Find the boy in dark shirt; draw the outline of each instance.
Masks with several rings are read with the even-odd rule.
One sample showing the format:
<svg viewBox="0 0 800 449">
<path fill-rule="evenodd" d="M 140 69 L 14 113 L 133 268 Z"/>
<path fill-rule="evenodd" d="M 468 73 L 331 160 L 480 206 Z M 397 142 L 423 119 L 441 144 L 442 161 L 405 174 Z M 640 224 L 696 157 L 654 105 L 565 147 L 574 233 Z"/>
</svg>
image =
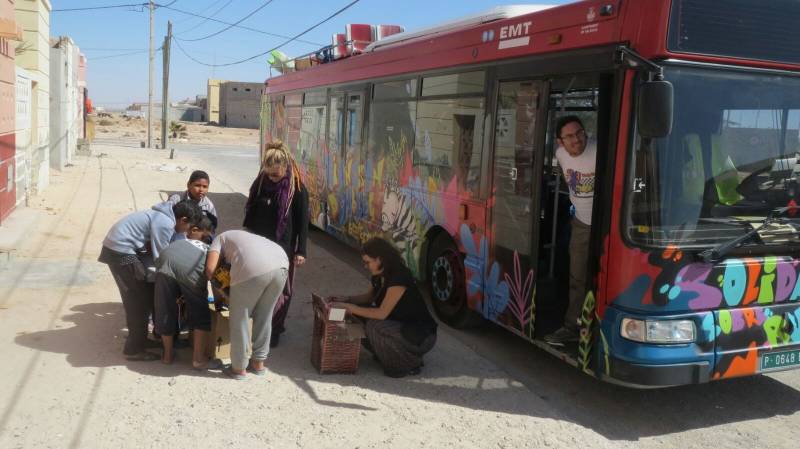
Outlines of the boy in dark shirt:
<svg viewBox="0 0 800 449">
<path fill-rule="evenodd" d="M 155 281 L 155 306 L 154 321 L 155 331 L 162 336 L 163 351 L 161 361 L 169 365 L 174 359 L 174 336 L 178 330 L 176 325 L 179 310 L 177 300 L 182 296 L 182 303 L 188 313 L 187 323 L 193 330 L 193 368 L 203 369 L 207 362 L 204 352 L 206 338 L 211 329 L 211 317 L 207 300 L 207 280 L 205 276 L 205 268 L 208 246 L 205 242 L 214 229 L 211 221 L 208 217 L 204 217 L 187 232 L 187 239 L 174 241 L 161 254 L 155 262 L 157 270 Z"/>
</svg>

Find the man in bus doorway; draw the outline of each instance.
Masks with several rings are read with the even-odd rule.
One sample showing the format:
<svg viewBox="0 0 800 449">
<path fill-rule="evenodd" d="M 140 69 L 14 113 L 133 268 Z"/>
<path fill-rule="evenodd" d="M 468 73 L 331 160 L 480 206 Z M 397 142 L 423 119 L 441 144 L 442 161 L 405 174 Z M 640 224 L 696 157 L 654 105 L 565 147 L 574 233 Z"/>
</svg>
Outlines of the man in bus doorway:
<svg viewBox="0 0 800 449">
<path fill-rule="evenodd" d="M 576 115 L 564 116 L 557 122 L 556 133 L 559 146 L 555 154 L 569 190 L 570 200 L 574 208 L 574 216 L 571 221 L 571 233 L 569 247 L 570 266 L 569 283 L 569 305 L 561 328 L 545 337 L 545 341 L 554 345 L 561 345 L 579 340 L 579 320 L 586 292 L 585 290 L 589 239 L 590 235 L 595 176 L 596 143 L 589 143 L 582 121 Z"/>
</svg>

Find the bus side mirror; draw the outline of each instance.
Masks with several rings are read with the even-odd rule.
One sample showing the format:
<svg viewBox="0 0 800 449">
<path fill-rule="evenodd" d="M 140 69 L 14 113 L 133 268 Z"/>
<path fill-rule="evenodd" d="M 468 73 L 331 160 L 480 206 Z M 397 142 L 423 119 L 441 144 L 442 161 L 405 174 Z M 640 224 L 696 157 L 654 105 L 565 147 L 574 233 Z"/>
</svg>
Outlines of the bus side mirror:
<svg viewBox="0 0 800 449">
<path fill-rule="evenodd" d="M 638 97 L 637 120 L 639 134 L 644 138 L 659 138 L 667 136 L 671 131 L 673 120 L 673 87 L 671 83 L 667 81 L 660 80 L 658 81 L 647 81 L 641 84 L 638 89 Z"/>
</svg>

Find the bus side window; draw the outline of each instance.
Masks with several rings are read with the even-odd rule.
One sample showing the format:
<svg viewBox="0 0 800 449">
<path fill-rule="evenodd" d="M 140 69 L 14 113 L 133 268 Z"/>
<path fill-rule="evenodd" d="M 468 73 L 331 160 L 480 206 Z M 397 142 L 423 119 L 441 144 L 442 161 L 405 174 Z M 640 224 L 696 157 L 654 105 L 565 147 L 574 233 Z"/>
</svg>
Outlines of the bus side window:
<svg viewBox="0 0 800 449">
<path fill-rule="evenodd" d="M 484 98 L 460 98 L 458 99 L 441 99 L 420 101 L 417 109 L 415 146 L 413 156 L 413 165 L 418 168 L 423 179 L 430 177 L 437 180 L 442 186 L 447 186 L 455 178 L 461 191 L 467 191 L 474 197 L 479 197 L 482 148 L 483 144 Z"/>
</svg>

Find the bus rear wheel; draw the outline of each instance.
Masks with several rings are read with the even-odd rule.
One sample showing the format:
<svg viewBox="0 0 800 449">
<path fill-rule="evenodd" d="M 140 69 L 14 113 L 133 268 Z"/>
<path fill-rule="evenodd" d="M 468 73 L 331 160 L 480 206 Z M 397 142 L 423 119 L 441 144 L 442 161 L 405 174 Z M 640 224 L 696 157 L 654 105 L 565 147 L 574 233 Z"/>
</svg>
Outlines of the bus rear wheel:
<svg viewBox="0 0 800 449">
<path fill-rule="evenodd" d="M 466 289 L 466 278 L 462 257 L 452 240 L 445 233 L 434 238 L 428 251 L 427 275 L 432 304 L 437 315 L 442 321 L 455 328 L 464 328 L 478 324 L 481 320 L 479 316 L 468 307 Z"/>
</svg>

